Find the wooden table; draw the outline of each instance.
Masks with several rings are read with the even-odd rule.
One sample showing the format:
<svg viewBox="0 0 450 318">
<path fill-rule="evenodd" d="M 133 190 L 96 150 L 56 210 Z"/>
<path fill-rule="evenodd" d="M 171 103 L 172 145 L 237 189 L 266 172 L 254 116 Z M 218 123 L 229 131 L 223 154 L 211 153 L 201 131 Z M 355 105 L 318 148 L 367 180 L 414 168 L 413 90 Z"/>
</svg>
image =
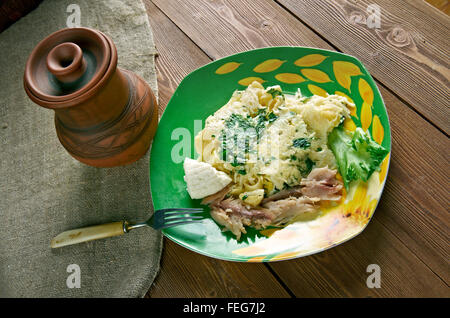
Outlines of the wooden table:
<svg viewBox="0 0 450 318">
<path fill-rule="evenodd" d="M 380 0 L 327 1 L 323 0 L 146 0 L 145 3 L 159 53 L 157 61 L 160 107 L 162 112 L 181 80 L 193 70 L 216 59 L 242 51 L 261 47 L 286 45 L 316 47 L 347 53 L 361 60 L 374 77 L 384 99 L 389 114 L 392 133 L 392 153 L 390 170 L 383 196 L 372 220 L 363 233 L 342 245 L 318 254 L 294 260 L 263 264 L 234 263 L 208 258 L 185 249 L 166 239 L 160 274 L 146 296 L 153 297 L 449 297 L 449 157 L 449 39 L 450 20 L 444 13 L 421 0 L 402 1 Z M 381 270 L 381 288 L 367 288 L 368 264 L 378 264 Z M 369 4 L 378 4 L 380 11 L 380 28 L 370 28 L 369 20 L 372 13 L 367 11 Z"/>
</svg>

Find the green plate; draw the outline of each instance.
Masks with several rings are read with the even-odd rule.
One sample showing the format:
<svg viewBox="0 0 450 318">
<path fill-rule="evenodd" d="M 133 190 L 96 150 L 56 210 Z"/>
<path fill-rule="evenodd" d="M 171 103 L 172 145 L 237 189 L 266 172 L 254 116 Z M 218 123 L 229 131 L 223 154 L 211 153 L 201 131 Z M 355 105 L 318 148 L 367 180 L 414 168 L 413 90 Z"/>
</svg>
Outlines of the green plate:
<svg viewBox="0 0 450 318">
<path fill-rule="evenodd" d="M 345 121 L 345 127 L 351 131 L 359 127 L 369 131 L 375 140 L 391 151 L 391 137 L 388 117 L 383 100 L 373 79 L 360 61 L 351 56 L 336 52 L 312 48 L 298 47 L 270 47 L 239 53 L 210 63 L 194 71 L 184 78 L 173 95 L 161 119 L 151 150 L 150 179 L 154 210 L 173 207 L 201 207 L 198 200 L 192 200 L 187 193 L 184 179 L 183 161 L 185 157 L 197 158 L 194 148 L 194 137 L 203 127 L 205 119 L 228 101 L 235 90 L 241 90 L 254 80 L 260 81 L 264 87 L 280 84 L 284 92 L 295 93 L 299 87 L 303 95 L 340 94 L 352 100 L 357 107 L 352 112 L 352 120 Z M 252 229 L 238 241 L 228 232 L 224 232 L 210 217 L 207 208 L 204 214 L 205 218 L 201 223 L 184 225 L 163 230 L 164 235 L 175 242 L 191 250 L 208 256 L 231 261 L 261 262 L 291 259 L 319 252 L 348 240 L 362 232 L 372 216 L 382 193 L 389 165 L 390 152 L 382 164 L 380 172 L 375 172 L 367 183 L 353 182 L 339 206 L 323 208 L 320 218 L 292 223 L 283 229 L 267 229 L 259 231 Z"/>
</svg>

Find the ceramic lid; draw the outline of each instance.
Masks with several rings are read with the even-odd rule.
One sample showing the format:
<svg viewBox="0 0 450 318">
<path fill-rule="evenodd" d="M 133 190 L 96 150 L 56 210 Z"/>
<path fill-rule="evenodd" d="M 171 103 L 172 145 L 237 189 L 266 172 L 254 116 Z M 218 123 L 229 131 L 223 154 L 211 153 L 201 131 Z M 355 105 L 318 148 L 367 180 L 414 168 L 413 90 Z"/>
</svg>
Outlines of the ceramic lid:
<svg viewBox="0 0 450 318">
<path fill-rule="evenodd" d="M 96 88 L 110 70 L 115 69 L 117 61 L 117 54 L 114 46 L 105 35 L 95 30 L 86 28 L 70 28 L 58 31 L 50 35 L 39 43 L 29 56 L 26 66 L 24 78 L 24 86 L 31 99 L 42 106 L 51 107 L 67 105 L 68 102 L 72 104 L 74 100 Z"/>
</svg>

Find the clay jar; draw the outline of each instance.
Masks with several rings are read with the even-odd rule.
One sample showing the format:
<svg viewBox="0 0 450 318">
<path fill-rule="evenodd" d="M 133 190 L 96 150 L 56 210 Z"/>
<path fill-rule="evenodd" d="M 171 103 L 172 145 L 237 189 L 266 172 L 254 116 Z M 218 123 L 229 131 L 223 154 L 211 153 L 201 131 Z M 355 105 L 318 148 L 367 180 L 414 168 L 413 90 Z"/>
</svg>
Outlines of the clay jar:
<svg viewBox="0 0 450 318">
<path fill-rule="evenodd" d="M 158 121 L 157 104 L 155 97 L 148 84 L 135 74 L 117 67 L 117 50 L 110 38 L 99 31 L 86 28 L 71 28 L 57 31 L 43 40 L 34 48 L 27 61 L 24 77 L 24 88 L 31 100 L 40 106 L 55 110 L 55 124 L 58 137 L 61 143 L 74 158 L 88 165 L 99 167 L 109 167 L 128 164 L 137 160 L 145 154 L 155 133 Z"/>
</svg>

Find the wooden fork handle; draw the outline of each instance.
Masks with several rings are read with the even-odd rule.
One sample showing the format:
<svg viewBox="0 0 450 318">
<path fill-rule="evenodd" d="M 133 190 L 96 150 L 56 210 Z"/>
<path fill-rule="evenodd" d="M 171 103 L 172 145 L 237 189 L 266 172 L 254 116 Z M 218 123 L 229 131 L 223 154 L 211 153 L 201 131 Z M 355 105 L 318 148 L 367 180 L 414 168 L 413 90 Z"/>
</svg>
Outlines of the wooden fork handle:
<svg viewBox="0 0 450 318">
<path fill-rule="evenodd" d="M 82 228 L 66 231 L 59 234 L 51 240 L 50 244 L 51 248 L 57 248 L 65 246 L 94 240 L 111 237 L 123 235 L 126 231 L 127 221 L 119 221 L 121 222 L 116 222 Z"/>
</svg>

